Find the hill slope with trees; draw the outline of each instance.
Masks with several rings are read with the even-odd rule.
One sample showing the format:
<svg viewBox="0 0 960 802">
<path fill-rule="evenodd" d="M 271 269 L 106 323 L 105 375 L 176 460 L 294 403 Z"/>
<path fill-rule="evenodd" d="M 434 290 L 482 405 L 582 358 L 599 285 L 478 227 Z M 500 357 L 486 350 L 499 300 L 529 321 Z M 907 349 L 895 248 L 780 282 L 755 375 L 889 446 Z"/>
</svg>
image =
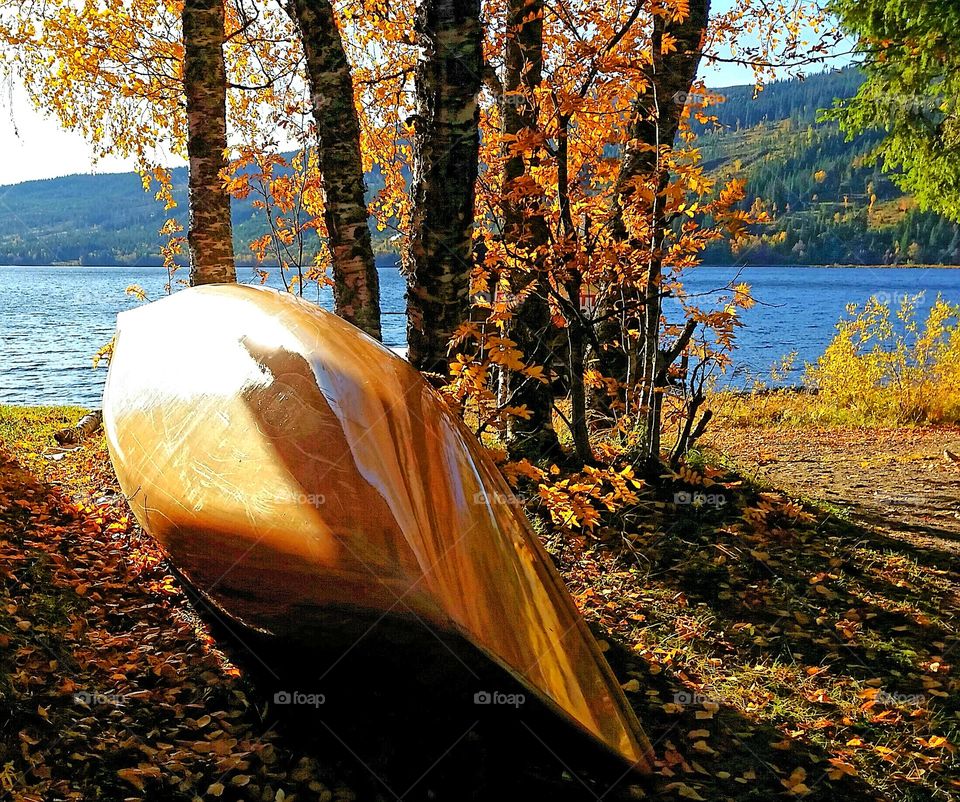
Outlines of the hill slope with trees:
<svg viewBox="0 0 960 802">
<path fill-rule="evenodd" d="M 756 203 L 758 198 L 772 220 L 734 253 L 725 243 L 717 243 L 706 253 L 706 262 L 757 264 L 960 264 L 960 227 L 938 214 L 918 211 L 915 201 L 904 193 L 868 157 L 880 140 L 879 133 L 866 133 L 848 142 L 836 123 L 821 121 L 821 110 L 833 107 L 834 99 L 854 96 L 863 79 L 858 70 L 849 69 L 771 84 L 754 99 L 752 86 L 717 90 L 726 100 L 710 109 L 717 123 L 700 128 L 697 143 L 708 171 L 718 176 L 740 176 L 746 180 L 749 201 Z"/>
<path fill-rule="evenodd" d="M 150 191 L 145 191 L 140 176 L 135 173 L 73 175 L 0 187 L 0 264 L 46 265 L 51 264 L 112 265 L 158 265 L 163 262 L 159 254 L 162 240 L 158 232 L 168 217 L 173 216 L 185 230 L 187 223 L 187 168 L 177 168 L 171 171 L 173 192 L 178 207 L 168 212 Z M 233 200 L 233 221 L 237 260 L 248 264 L 257 261 L 249 244 L 267 233 L 268 226 L 262 211 L 254 207 L 252 194 L 247 200 Z M 387 246 L 391 232 L 374 231 L 375 246 L 381 253 Z M 380 184 L 375 175 L 367 175 L 368 192 L 378 191 Z M 179 261 L 186 262 L 186 249 Z"/>
</svg>

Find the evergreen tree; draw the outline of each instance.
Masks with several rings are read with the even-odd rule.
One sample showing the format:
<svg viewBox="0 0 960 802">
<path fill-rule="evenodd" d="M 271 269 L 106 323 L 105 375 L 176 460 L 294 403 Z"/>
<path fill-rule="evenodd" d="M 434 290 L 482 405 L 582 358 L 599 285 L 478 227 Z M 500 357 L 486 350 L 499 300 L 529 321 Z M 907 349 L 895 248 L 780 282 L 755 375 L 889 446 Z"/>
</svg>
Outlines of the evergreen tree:
<svg viewBox="0 0 960 802">
<path fill-rule="evenodd" d="M 960 55 L 955 44 L 960 36 L 960 3 L 937 0 L 833 0 L 832 8 L 848 31 L 858 38 L 865 81 L 854 98 L 839 104 L 832 114 L 850 136 L 874 129 L 885 133 L 874 154 L 902 189 L 916 197 L 922 208 L 935 210 L 960 222 L 960 162 L 955 154 L 960 141 L 960 128 L 956 116 L 956 99 L 960 90 Z"/>
</svg>

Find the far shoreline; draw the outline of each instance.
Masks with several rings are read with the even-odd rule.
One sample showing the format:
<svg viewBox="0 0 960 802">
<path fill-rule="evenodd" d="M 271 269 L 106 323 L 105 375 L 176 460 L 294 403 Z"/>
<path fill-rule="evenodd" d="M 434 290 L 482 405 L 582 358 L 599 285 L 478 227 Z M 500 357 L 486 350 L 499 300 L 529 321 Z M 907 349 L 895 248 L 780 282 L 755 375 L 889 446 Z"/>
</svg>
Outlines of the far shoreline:
<svg viewBox="0 0 960 802">
<path fill-rule="evenodd" d="M 717 269 L 723 268 L 738 269 L 778 269 L 789 268 L 801 270 L 826 268 L 841 269 L 894 269 L 917 270 L 940 269 L 960 269 L 960 264 L 931 263 L 919 264 L 868 264 L 846 263 L 827 263 L 741 264 L 705 263 L 695 267 Z M 73 268 L 96 269 L 147 269 L 168 270 L 163 264 L 137 264 L 119 263 L 87 265 L 72 262 L 0 264 L 0 268 Z M 399 267 L 400 254 L 376 254 L 375 259 L 378 269 L 393 269 Z M 237 267 L 249 268 L 260 267 L 266 269 L 278 269 L 278 265 L 266 263 L 259 264 L 245 260 L 237 260 Z M 177 271 L 188 269 L 188 264 L 177 265 Z M 384 264 L 392 259 L 396 264 Z"/>
</svg>

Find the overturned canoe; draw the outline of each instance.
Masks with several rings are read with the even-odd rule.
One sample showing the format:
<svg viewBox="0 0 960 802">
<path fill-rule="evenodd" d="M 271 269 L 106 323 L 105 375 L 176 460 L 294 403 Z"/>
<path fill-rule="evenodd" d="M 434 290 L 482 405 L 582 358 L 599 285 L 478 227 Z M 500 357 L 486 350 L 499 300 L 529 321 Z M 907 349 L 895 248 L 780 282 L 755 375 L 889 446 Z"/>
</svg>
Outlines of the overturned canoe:
<svg viewBox="0 0 960 802">
<path fill-rule="evenodd" d="M 287 293 L 239 285 L 197 287 L 122 314 L 103 401 L 105 433 L 119 481 L 144 529 L 161 542 L 176 566 L 198 590 L 245 627 L 292 637 L 313 622 L 335 623 L 338 610 L 407 617 L 439 633 L 456 633 L 612 751 L 643 770 L 649 768 L 649 746 L 626 699 L 562 583 L 495 466 L 437 394 L 407 362 L 339 318 Z"/>
</svg>

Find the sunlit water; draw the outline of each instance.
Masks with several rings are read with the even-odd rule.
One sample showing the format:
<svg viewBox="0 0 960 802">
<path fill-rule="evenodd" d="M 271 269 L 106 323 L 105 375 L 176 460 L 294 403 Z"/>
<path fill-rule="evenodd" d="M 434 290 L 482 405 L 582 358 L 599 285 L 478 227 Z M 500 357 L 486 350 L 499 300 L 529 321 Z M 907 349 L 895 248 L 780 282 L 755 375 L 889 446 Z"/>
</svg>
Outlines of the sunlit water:
<svg viewBox="0 0 960 802">
<path fill-rule="evenodd" d="M 92 370 L 92 356 L 111 338 L 117 312 L 141 303 L 124 292 L 132 283 L 141 286 L 151 299 L 161 296 L 168 276 L 162 268 L 0 267 L 0 403 L 99 405 L 106 369 Z M 702 267 L 688 273 L 685 282 L 691 292 L 704 293 L 723 286 L 732 278 L 751 284 L 758 305 L 743 314 L 744 329 L 739 330 L 733 383 L 743 384 L 748 374 L 767 376 L 771 365 L 789 352 L 797 351 L 797 371 L 788 381 L 799 382 L 803 363 L 815 361 L 831 338 L 848 302 L 861 304 L 874 295 L 898 304 L 905 295 L 925 292 L 923 304 L 928 307 L 940 292 L 949 302 L 960 303 L 960 270 L 932 269 L 784 267 Z M 391 259 L 383 259 L 380 268 L 385 343 L 394 348 L 404 347 L 403 281 Z M 256 283 L 250 268 L 241 268 L 240 280 Z M 332 305 L 329 290 L 320 295 L 319 302 L 328 308 Z M 699 301 L 708 307 L 711 302 L 707 295 Z M 270 284 L 278 284 L 279 276 L 273 275 Z"/>
</svg>

